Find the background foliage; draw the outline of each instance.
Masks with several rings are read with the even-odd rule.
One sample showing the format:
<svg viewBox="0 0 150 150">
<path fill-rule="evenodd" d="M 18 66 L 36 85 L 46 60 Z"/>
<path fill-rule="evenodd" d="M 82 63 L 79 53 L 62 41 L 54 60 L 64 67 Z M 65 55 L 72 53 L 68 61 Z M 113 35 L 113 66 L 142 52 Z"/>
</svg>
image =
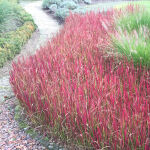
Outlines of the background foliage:
<svg viewBox="0 0 150 150">
<path fill-rule="evenodd" d="M 2 67 L 6 61 L 11 59 L 18 53 L 23 45 L 30 37 L 36 28 L 36 26 L 33 21 L 32 16 L 27 13 L 26 13 L 24 9 L 15 2 L 17 1 L 13 1 L 13 3 L 8 1 L 1 1 L 0 4 L 0 67 Z"/>
</svg>

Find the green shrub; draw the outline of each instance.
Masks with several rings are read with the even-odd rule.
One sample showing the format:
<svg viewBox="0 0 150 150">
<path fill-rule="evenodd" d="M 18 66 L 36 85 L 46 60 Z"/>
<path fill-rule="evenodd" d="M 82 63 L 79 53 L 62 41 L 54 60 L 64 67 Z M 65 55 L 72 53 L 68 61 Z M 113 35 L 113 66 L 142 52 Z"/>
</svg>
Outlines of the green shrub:
<svg viewBox="0 0 150 150">
<path fill-rule="evenodd" d="M 7 1 L 1 1 L 0 4 L 0 16 L 1 20 L 0 25 L 0 67 L 2 67 L 7 60 L 11 59 L 17 54 L 18 54 L 21 48 L 30 37 L 33 32 L 36 28 L 36 26 L 31 16 L 32 15 L 27 14 L 23 8 L 16 4 L 11 3 Z M 4 9 L 1 9 L 2 8 Z"/>
<path fill-rule="evenodd" d="M 78 4 L 80 3 L 84 3 L 83 2 L 87 4 L 89 4 L 92 2 L 89 0 L 43 0 L 43 2 L 42 6 L 44 9 L 48 9 L 52 12 L 55 12 L 55 16 L 63 20 L 69 15 L 69 9 L 70 11 L 70 12 L 74 13 L 78 13 L 83 14 L 89 10 L 87 8 L 83 6 L 79 6 Z"/>
<path fill-rule="evenodd" d="M 18 18 L 20 18 L 23 22 L 23 23 L 27 21 L 29 21 L 34 22 L 32 16 L 26 12 L 23 8 L 18 5 L 15 5 L 15 13 L 17 14 Z"/>
<path fill-rule="evenodd" d="M 16 30 L 16 29 L 24 24 L 24 22 L 29 21 L 33 21 L 32 16 L 27 13 L 23 10 L 23 8 L 18 5 L 14 3 L 11 3 L 7 1 L 3 1 L 1 2 L 0 3 L 0 33 L 5 33 L 7 32 Z"/>
<path fill-rule="evenodd" d="M 52 4 L 57 4 L 58 5 L 63 1 L 61 0 L 43 0 L 42 7 L 45 9 L 49 8 Z"/>
<path fill-rule="evenodd" d="M 13 18 L 13 8 L 11 7 L 11 3 L 9 3 L 6 1 L 1 1 L 0 4 L 0 22 L 1 24 L 4 20 L 5 21 L 6 18 L 11 15 Z"/>
<path fill-rule="evenodd" d="M 43 0 L 42 6 L 44 9 L 48 8 L 48 1 L 50 0 Z"/>
<path fill-rule="evenodd" d="M 50 4 L 49 10 L 53 12 L 55 12 L 56 11 L 58 7 L 57 4 L 52 4 L 51 6 Z"/>
<path fill-rule="evenodd" d="M 60 7 L 64 8 L 73 9 L 77 8 L 77 4 L 73 1 L 65 1 L 61 3 L 60 6 Z"/>
<path fill-rule="evenodd" d="M 1 2 L 0 3 L 0 33 L 3 33 L 8 32 L 14 30 L 15 30 L 23 24 L 23 22 L 22 18 L 20 18 L 16 12 L 18 8 L 17 9 L 16 4 L 9 3 L 8 1 L 3 1 Z"/>
<path fill-rule="evenodd" d="M 59 18 L 64 19 L 69 15 L 69 9 L 65 8 L 59 8 L 61 9 L 57 9 L 55 13 L 55 16 Z"/>
<path fill-rule="evenodd" d="M 130 5 L 121 11 L 119 11 L 119 17 L 116 17 L 117 24 L 116 22 L 117 27 L 117 31 L 114 38 L 113 39 L 113 43 L 117 51 L 118 52 L 123 55 L 127 57 L 128 59 L 133 61 L 135 65 L 140 64 L 144 65 L 142 66 L 150 67 L 150 13 L 142 8 L 142 9 L 137 6 L 131 5 Z M 124 14 L 120 16 L 120 14 Z"/>
<path fill-rule="evenodd" d="M 23 26 L 19 28 L 15 31 L 9 32 L 3 36 L 0 37 L 0 67 L 2 67 L 6 61 L 12 59 L 15 55 L 19 53 L 21 48 L 26 42 L 30 37 L 33 32 L 34 32 L 35 28 L 35 27 L 34 23 L 29 21 L 30 22 L 26 22 Z"/>
</svg>

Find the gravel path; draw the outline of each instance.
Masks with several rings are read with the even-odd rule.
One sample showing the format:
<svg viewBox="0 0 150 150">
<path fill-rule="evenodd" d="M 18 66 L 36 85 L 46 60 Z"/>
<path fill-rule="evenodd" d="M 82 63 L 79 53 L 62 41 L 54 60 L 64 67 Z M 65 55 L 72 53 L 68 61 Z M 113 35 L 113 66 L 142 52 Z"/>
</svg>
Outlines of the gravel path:
<svg viewBox="0 0 150 150">
<path fill-rule="evenodd" d="M 0 68 L 0 150 L 42 150 L 47 149 L 42 146 L 41 146 L 39 142 L 33 139 L 22 130 L 19 127 L 18 123 L 15 121 L 14 116 L 15 112 L 14 111 L 16 104 L 17 106 L 17 101 L 11 89 L 11 87 L 9 83 L 9 72 L 11 69 L 11 61 L 8 61 L 3 68 Z M 38 30 L 33 34 L 31 38 L 22 49 L 21 53 L 14 58 L 14 62 L 15 61 L 21 56 L 28 56 L 34 54 L 37 49 L 47 41 L 47 39 L 51 38 L 55 33 L 57 33 L 60 28 L 60 27 L 56 21 L 54 20 L 41 9 L 41 1 L 37 1 L 35 2 L 31 2 L 27 3 L 23 2 L 21 4 L 26 10 L 28 12 L 32 15 L 38 27 Z"/>
</svg>

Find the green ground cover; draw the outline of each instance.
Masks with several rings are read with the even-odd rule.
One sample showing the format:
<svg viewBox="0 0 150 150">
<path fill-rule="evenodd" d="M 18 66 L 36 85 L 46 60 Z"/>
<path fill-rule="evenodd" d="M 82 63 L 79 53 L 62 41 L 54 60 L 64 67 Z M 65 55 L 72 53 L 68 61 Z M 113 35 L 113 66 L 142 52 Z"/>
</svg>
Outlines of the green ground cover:
<svg viewBox="0 0 150 150">
<path fill-rule="evenodd" d="M 30 37 L 33 32 L 36 28 L 36 26 L 31 16 L 27 13 L 25 11 L 21 6 L 17 4 L 17 1 L 13 1 L 1 0 L 0 3 L 0 67 L 2 67 L 6 61 L 11 59 L 18 53 L 19 53 L 21 48 Z"/>
</svg>

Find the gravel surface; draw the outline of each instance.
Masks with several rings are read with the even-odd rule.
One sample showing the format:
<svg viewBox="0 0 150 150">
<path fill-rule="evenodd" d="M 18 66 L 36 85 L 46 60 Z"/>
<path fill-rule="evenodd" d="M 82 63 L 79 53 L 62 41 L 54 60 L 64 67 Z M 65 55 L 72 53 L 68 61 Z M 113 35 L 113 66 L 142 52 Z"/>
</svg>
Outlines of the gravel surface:
<svg viewBox="0 0 150 150">
<path fill-rule="evenodd" d="M 33 139 L 18 127 L 18 123 L 14 120 L 14 110 L 16 103 L 16 101 L 15 96 L 14 98 L 8 99 L 4 101 L 4 102 L 0 104 L 0 149 L 3 150 L 46 150 L 46 148 L 40 145 L 41 144 L 37 141 L 36 141 Z"/>
<path fill-rule="evenodd" d="M 19 127 L 19 125 L 17 121 L 16 122 L 14 118 L 15 112 L 15 106 L 17 105 L 17 101 L 16 99 L 9 83 L 9 72 L 11 69 L 11 65 L 12 61 L 8 61 L 4 66 L 3 68 L 0 68 L 0 150 L 46 150 L 46 148 L 42 146 L 39 142 L 34 139 L 33 139 L 22 130 Z M 13 61 L 17 61 L 18 57 L 24 56 L 26 57 L 34 54 L 38 48 L 42 45 L 55 34 L 57 33 L 60 27 L 56 21 L 54 20 L 43 11 L 40 6 L 41 6 L 42 1 L 35 1 L 37 2 L 23 3 L 21 4 L 26 10 L 28 12 L 32 15 L 34 20 L 38 27 L 38 29 L 32 36 L 30 40 L 26 43 L 22 49 L 20 54 L 15 57 Z M 50 149 L 54 149 L 51 145 Z"/>
</svg>

